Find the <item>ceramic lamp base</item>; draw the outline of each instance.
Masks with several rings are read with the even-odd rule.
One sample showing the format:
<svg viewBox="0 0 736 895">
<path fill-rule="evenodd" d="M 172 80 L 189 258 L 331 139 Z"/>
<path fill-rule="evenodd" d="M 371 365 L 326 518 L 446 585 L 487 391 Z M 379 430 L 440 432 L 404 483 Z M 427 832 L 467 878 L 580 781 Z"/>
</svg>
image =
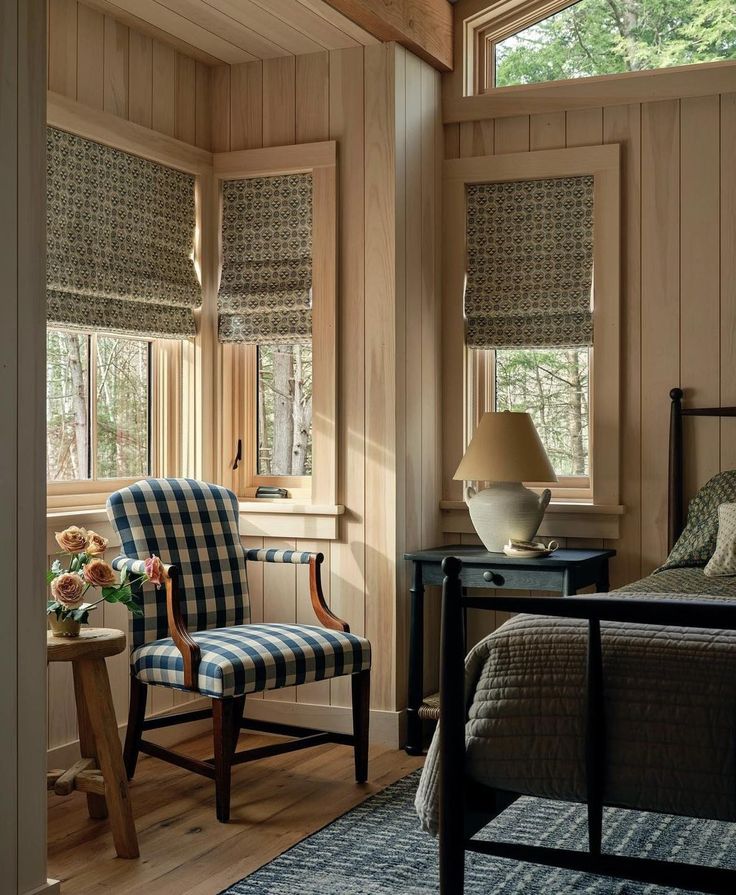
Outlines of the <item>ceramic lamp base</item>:
<svg viewBox="0 0 736 895">
<path fill-rule="evenodd" d="M 485 489 L 477 493 L 472 489 L 468 489 L 468 506 L 472 522 L 479 537 L 488 551 L 502 553 L 504 546 L 510 539 L 526 541 L 532 541 L 540 525 L 551 496 L 549 489 L 545 489 L 541 495 L 526 488 L 520 483 L 501 482 L 491 484 Z"/>
</svg>

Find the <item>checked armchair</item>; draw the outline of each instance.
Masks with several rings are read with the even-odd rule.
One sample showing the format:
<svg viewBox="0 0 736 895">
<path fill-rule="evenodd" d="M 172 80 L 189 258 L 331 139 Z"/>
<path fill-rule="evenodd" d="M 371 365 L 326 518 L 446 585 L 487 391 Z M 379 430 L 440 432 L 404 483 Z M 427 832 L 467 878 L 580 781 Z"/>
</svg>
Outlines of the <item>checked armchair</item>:
<svg viewBox="0 0 736 895">
<path fill-rule="evenodd" d="M 350 633 L 348 625 L 331 612 L 323 596 L 320 576 L 321 554 L 287 550 L 243 548 L 239 537 L 237 497 L 225 488 L 188 479 L 146 479 L 110 495 L 107 512 L 121 539 L 122 555 L 112 562 L 115 569 L 141 573 L 145 559 L 155 553 L 167 564 L 165 588 L 143 587 L 135 594 L 143 615 L 132 618 L 130 626 L 131 696 L 124 757 L 129 780 L 134 776 L 139 751 L 164 760 L 215 780 L 217 819 L 223 823 L 229 820 L 232 765 L 332 741 L 354 746 L 356 782 L 367 780 L 371 651 L 369 641 Z M 346 675 L 352 678 L 353 736 L 243 719 L 247 694 Z M 251 623 L 246 561 L 308 564 L 311 601 L 319 625 Z M 212 759 L 201 761 L 143 739 L 144 731 L 212 716 L 215 752 Z M 162 686 L 200 694 L 213 700 L 211 710 L 144 719 L 148 686 Z M 236 753 L 241 727 L 269 731 L 289 737 L 287 741 Z"/>
</svg>

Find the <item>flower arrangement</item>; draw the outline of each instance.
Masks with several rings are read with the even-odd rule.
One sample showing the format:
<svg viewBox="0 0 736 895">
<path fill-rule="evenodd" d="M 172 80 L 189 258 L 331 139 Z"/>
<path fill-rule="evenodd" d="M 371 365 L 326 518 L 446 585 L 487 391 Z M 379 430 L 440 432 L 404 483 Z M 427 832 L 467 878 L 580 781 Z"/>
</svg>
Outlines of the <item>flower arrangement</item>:
<svg viewBox="0 0 736 895">
<path fill-rule="evenodd" d="M 47 602 L 47 615 L 58 623 L 65 624 L 64 633 L 74 633 L 75 628 L 88 622 L 89 612 L 103 601 L 123 604 L 136 618 L 143 614 L 133 595 L 133 586 L 148 580 L 160 587 L 167 578 L 163 562 L 155 554 L 145 560 L 145 573 L 131 577 L 125 569 L 118 579 L 111 565 L 101 557 L 108 546 L 108 540 L 93 531 L 88 531 L 77 526 L 72 526 L 63 531 L 55 533 L 55 539 L 68 558 L 68 564 L 56 558 L 47 574 L 47 581 L 50 586 L 52 599 Z M 91 588 L 100 590 L 101 596 L 92 602 L 85 602 L 84 597 Z"/>
</svg>

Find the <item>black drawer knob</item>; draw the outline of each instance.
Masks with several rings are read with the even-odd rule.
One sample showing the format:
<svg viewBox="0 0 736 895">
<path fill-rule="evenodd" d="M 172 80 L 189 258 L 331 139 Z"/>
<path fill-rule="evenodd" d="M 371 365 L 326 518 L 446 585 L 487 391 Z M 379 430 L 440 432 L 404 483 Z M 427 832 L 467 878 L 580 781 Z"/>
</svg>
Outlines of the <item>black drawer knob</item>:
<svg viewBox="0 0 736 895">
<path fill-rule="evenodd" d="M 492 571 L 488 570 L 483 573 L 483 577 L 485 581 L 499 586 L 504 584 L 504 580 L 502 576 Z"/>
</svg>

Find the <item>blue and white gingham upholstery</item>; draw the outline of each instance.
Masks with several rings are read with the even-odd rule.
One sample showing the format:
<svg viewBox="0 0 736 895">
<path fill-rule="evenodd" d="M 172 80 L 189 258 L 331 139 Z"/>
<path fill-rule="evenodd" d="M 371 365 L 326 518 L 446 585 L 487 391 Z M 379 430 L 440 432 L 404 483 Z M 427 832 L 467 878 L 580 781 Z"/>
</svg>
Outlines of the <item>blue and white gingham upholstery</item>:
<svg viewBox="0 0 736 895">
<path fill-rule="evenodd" d="M 362 637 L 315 626 L 280 624 L 252 624 L 222 629 L 192 633 L 192 637 L 202 650 L 198 674 L 198 689 L 204 695 L 216 698 L 236 696 L 357 673 L 370 667 L 371 659 L 370 644 Z M 138 647 L 132 652 L 131 661 L 136 676 L 144 683 L 161 685 L 184 690 L 182 657 L 170 637 Z"/>
<path fill-rule="evenodd" d="M 187 479 L 145 479 L 113 493 L 107 501 L 108 516 L 121 539 L 122 557 L 113 564 L 119 569 L 126 564 L 124 560 L 144 560 L 155 553 L 165 563 L 176 566 L 179 573 L 179 599 L 185 621 L 190 632 L 246 624 L 250 621 L 245 552 L 239 537 L 239 507 L 237 497 L 226 488 Z M 131 619 L 131 643 L 135 647 L 167 637 L 169 633 L 164 589 L 146 586 L 137 597 L 142 601 L 143 617 Z"/>
<path fill-rule="evenodd" d="M 204 695 L 223 698 L 353 674 L 370 668 L 371 659 L 370 643 L 362 637 L 315 626 L 280 624 L 251 624 L 245 560 L 307 565 L 316 554 L 302 551 L 242 548 L 239 535 L 237 497 L 225 488 L 188 479 L 147 479 L 110 495 L 107 514 L 121 538 L 123 555 L 113 561 L 114 568 L 136 574 L 144 572 L 144 562 L 152 553 L 179 570 L 179 600 L 188 630 L 201 651 L 197 688 Z M 131 620 L 131 667 L 141 682 L 185 690 L 182 655 L 169 636 L 165 591 L 146 584 L 137 595 L 144 611 L 143 618 Z"/>
</svg>

